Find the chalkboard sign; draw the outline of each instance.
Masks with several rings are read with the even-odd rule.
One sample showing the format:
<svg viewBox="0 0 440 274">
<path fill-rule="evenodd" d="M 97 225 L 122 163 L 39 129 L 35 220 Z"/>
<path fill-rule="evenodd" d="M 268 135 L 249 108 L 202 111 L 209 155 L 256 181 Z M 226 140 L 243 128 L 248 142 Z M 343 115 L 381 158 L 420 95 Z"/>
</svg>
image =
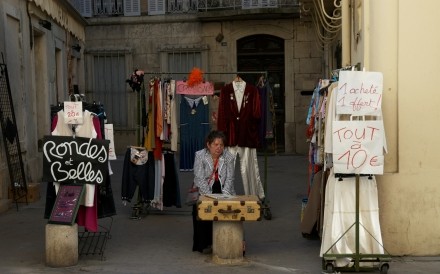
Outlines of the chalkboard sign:
<svg viewBox="0 0 440 274">
<path fill-rule="evenodd" d="M 77 137 L 75 138 L 64 136 L 45 136 L 43 147 L 43 181 L 64 183 L 95 184 L 100 184 L 105 183 L 108 171 L 109 140 Z"/>
<path fill-rule="evenodd" d="M 80 201 L 82 196 L 84 192 L 84 185 L 79 185 L 61 184 L 57 194 L 56 200 L 49 219 L 49 223 L 56 224 L 63 224 L 72 225 L 75 221 L 79 206 Z"/>
</svg>

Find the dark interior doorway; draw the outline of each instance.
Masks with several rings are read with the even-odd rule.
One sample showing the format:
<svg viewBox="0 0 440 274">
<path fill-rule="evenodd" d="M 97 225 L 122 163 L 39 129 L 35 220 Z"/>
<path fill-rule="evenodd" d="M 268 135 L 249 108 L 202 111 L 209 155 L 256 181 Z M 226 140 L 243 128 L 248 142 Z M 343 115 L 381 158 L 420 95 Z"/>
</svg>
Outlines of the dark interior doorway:
<svg viewBox="0 0 440 274">
<path fill-rule="evenodd" d="M 274 108 L 276 123 L 274 130 L 276 141 L 276 147 L 267 146 L 269 150 L 274 150 L 277 152 L 285 152 L 284 130 L 285 116 L 285 93 L 284 56 L 284 40 L 278 37 L 270 35 L 252 35 L 237 40 L 237 71 L 266 71 L 273 95 Z M 257 84 L 260 75 L 249 74 L 243 76 L 244 80 L 250 83 Z"/>
</svg>

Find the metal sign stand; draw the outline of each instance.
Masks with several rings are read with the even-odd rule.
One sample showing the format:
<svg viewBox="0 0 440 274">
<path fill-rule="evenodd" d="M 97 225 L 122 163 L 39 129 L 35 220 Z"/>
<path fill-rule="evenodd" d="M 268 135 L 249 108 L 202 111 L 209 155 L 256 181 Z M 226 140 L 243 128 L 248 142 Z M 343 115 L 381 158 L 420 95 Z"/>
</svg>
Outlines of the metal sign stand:
<svg viewBox="0 0 440 274">
<path fill-rule="evenodd" d="M 24 198 L 27 205 L 28 204 L 27 195 L 27 186 L 22 157 L 21 152 L 18 130 L 16 125 L 16 121 L 8 75 L 7 67 L 4 61 L 0 65 L 0 119 L 3 137 L 10 178 L 11 188 L 13 200 L 16 204 L 17 212 L 18 210 L 18 202 Z M 3 59 L 3 53 L 1 58 Z"/>
</svg>

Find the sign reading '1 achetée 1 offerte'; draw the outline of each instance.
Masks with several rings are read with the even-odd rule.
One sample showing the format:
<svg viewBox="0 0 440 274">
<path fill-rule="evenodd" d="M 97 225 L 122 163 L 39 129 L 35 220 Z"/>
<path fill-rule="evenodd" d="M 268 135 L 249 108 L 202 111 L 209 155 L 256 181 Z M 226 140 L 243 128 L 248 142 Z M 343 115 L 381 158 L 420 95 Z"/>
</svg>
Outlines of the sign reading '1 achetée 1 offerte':
<svg viewBox="0 0 440 274">
<path fill-rule="evenodd" d="M 339 114 L 364 115 L 370 115 L 381 116 L 381 107 L 383 88 L 383 74 L 379 72 L 351 71 L 340 71 L 339 76 L 337 91 L 336 113 Z"/>
</svg>

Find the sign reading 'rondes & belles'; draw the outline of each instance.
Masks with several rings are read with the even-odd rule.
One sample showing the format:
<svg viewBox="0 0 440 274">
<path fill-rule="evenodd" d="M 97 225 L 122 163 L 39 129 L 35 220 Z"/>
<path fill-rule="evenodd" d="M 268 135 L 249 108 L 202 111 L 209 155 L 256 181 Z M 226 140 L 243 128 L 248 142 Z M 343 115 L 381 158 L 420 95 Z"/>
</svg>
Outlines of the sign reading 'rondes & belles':
<svg viewBox="0 0 440 274">
<path fill-rule="evenodd" d="M 100 184 L 105 181 L 108 171 L 109 145 L 109 140 L 102 140 L 89 138 L 60 136 L 45 136 L 43 147 L 43 180 L 48 182 L 71 183 L 75 182 L 78 183 Z"/>
</svg>

